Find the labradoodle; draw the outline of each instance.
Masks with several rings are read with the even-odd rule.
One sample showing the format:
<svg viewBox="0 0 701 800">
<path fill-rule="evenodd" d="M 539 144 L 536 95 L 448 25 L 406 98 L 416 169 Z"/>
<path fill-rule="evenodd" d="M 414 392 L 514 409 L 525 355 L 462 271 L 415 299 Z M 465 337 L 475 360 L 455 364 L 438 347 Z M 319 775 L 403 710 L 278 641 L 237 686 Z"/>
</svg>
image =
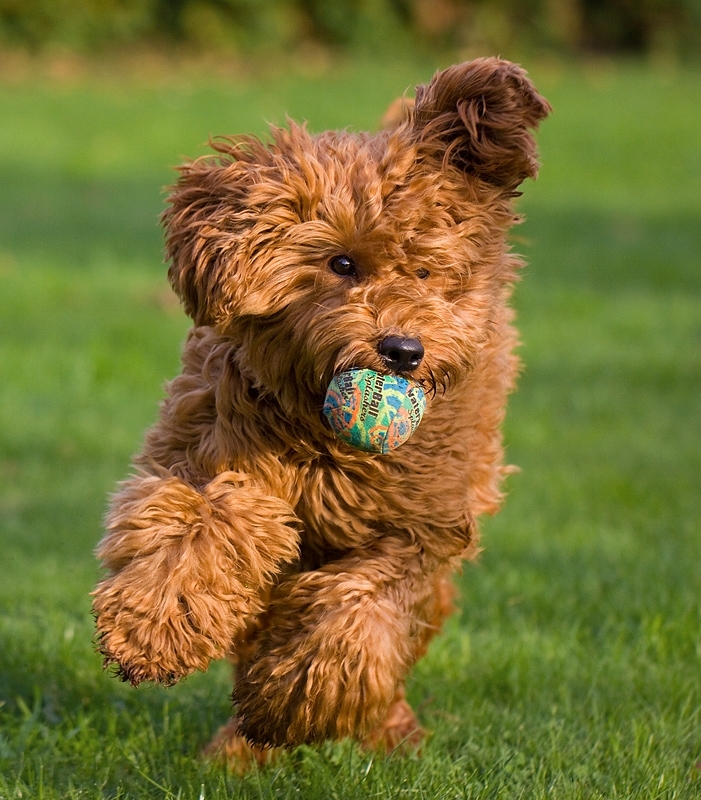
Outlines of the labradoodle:
<svg viewBox="0 0 701 800">
<path fill-rule="evenodd" d="M 451 572 L 477 552 L 477 518 L 498 509 L 505 469 L 500 429 L 518 366 L 509 297 L 521 261 L 510 252 L 506 234 L 518 219 L 512 206 L 522 180 L 536 177 L 538 162 L 533 132 L 550 109 L 521 68 L 502 59 L 485 58 L 450 67 L 417 89 L 415 100 L 398 103 L 379 134 L 328 132 L 314 135 L 293 123 L 271 130 L 267 141 L 248 136 L 214 140 L 214 154 L 183 165 L 164 216 L 170 282 L 194 323 L 184 347 L 182 373 L 174 379 L 131 475 L 114 496 L 98 555 L 108 573 L 93 592 L 100 651 L 125 681 L 171 683 L 223 656 L 235 662 L 235 715 L 209 747 L 238 762 L 267 759 L 273 748 L 347 737 L 381 749 L 420 741 L 422 731 L 403 693 L 407 674 L 452 609 Z M 335 435 L 322 412 L 329 382 L 351 368 L 407 378 L 424 389 L 427 406 L 422 422 L 405 443 L 387 453 L 360 451 Z"/>
</svg>

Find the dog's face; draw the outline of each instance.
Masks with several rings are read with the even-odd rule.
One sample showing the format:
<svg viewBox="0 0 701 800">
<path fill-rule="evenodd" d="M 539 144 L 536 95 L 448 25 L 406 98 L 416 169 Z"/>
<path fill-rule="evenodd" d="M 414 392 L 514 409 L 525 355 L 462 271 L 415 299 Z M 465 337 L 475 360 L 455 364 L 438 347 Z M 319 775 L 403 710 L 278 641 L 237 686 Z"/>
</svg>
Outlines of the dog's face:
<svg viewBox="0 0 701 800">
<path fill-rule="evenodd" d="M 219 158 L 201 159 L 184 167 L 166 216 L 171 281 L 197 324 L 210 325 L 237 340 L 239 362 L 263 391 L 322 398 L 334 373 L 356 366 L 411 375 L 431 390 L 445 387 L 467 371 L 484 342 L 519 262 L 507 253 L 506 233 L 515 220 L 511 200 L 520 182 L 537 171 L 535 145 L 530 132 L 547 113 L 548 105 L 536 92 L 521 69 L 507 62 L 487 59 L 449 68 L 417 91 L 416 104 L 396 126 L 373 137 L 331 132 L 312 137 L 304 128 L 274 129 L 269 144 L 250 138 L 216 142 Z"/>
</svg>

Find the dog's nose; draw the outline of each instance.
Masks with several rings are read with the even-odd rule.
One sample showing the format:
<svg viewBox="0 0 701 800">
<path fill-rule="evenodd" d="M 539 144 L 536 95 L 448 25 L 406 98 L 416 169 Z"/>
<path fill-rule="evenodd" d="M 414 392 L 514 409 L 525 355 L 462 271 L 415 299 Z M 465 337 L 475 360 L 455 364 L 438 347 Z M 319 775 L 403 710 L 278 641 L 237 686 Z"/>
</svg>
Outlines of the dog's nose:
<svg viewBox="0 0 701 800">
<path fill-rule="evenodd" d="M 395 372 L 409 372 L 419 367 L 424 355 L 424 347 L 418 339 L 396 336 L 389 336 L 381 341 L 378 348 L 380 354 L 389 369 Z"/>
</svg>

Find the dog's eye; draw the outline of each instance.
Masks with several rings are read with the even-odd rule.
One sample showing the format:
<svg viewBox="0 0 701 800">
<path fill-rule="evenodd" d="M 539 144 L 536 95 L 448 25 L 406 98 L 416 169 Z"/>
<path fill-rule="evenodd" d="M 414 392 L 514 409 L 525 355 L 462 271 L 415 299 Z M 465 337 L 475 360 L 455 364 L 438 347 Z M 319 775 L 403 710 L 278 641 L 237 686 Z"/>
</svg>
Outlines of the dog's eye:
<svg viewBox="0 0 701 800">
<path fill-rule="evenodd" d="M 351 258 L 345 255 L 339 255 L 330 259 L 329 264 L 330 269 L 335 273 L 343 277 L 354 276 L 357 274 L 355 263 Z"/>
<path fill-rule="evenodd" d="M 429 270 L 424 268 L 420 268 L 416 270 L 416 274 L 419 278 L 423 280 L 429 278 L 430 274 Z"/>
</svg>

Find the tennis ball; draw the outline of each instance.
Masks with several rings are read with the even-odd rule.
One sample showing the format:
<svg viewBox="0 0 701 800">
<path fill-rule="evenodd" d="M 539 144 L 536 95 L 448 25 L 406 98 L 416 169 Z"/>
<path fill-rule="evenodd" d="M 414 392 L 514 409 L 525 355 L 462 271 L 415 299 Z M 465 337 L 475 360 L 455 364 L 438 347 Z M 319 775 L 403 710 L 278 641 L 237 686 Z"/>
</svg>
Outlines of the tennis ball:
<svg viewBox="0 0 701 800">
<path fill-rule="evenodd" d="M 426 407 L 426 399 L 423 389 L 415 382 L 396 375 L 382 374 L 369 369 L 353 369 L 336 375 L 329 384 L 324 406 L 324 414 L 337 437 L 351 446 L 362 451 L 386 454 L 403 444 L 413 433 L 419 425 Z"/>
</svg>

